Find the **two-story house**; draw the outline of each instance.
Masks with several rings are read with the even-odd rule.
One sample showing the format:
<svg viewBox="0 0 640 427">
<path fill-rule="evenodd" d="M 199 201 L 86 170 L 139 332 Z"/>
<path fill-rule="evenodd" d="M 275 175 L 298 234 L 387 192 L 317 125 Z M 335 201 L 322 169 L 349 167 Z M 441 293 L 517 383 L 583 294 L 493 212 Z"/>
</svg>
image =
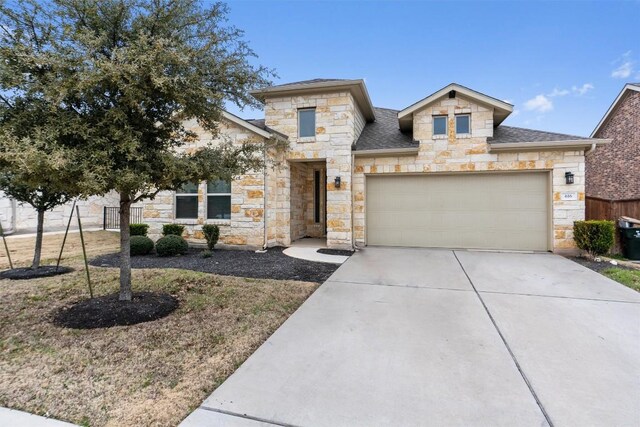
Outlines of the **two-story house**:
<svg viewBox="0 0 640 427">
<path fill-rule="evenodd" d="M 284 245 L 305 237 L 326 237 L 327 247 L 344 249 L 373 245 L 551 251 L 573 250 L 572 221 L 584 218 L 585 196 L 585 152 L 608 140 L 579 137 L 501 125 L 514 109 L 510 104 L 454 83 L 399 111 L 374 107 L 363 80 L 318 79 L 269 87 L 252 93 L 264 106 L 264 120 L 244 120 L 227 113 L 218 138 L 258 142 L 276 138 L 288 140 L 287 151 L 274 155 L 280 159 L 277 165 L 239 177 L 230 183 L 215 182 L 191 184 L 177 193 L 162 193 L 144 205 L 144 216 L 156 234 L 163 222 L 184 223 L 192 237 L 201 237 L 201 224 L 214 223 L 221 225 L 221 244 L 254 248 Z M 201 135 L 196 146 L 212 139 L 193 122 L 188 125 Z"/>
</svg>

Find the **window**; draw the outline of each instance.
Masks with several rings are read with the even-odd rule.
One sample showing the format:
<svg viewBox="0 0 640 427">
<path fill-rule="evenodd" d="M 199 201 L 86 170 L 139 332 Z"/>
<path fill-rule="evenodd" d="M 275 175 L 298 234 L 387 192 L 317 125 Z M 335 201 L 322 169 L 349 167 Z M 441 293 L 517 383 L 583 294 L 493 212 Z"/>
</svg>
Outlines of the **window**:
<svg viewBox="0 0 640 427">
<path fill-rule="evenodd" d="M 314 173 L 314 223 L 320 223 L 320 215 L 321 207 L 320 203 L 321 203 L 320 199 L 321 195 L 321 187 L 322 183 L 321 178 L 321 174 L 319 170 L 315 170 Z"/>
<path fill-rule="evenodd" d="M 231 183 L 221 180 L 207 182 L 207 219 L 231 219 Z"/>
<path fill-rule="evenodd" d="M 447 117 L 445 116 L 434 116 L 433 119 L 433 135 L 446 135 L 447 133 Z"/>
<path fill-rule="evenodd" d="M 315 108 L 310 108 L 308 109 L 302 109 L 298 110 L 298 137 L 315 137 L 315 130 L 316 112 Z"/>
<path fill-rule="evenodd" d="M 469 134 L 470 132 L 470 116 L 468 115 L 456 115 L 455 120 L 456 118 L 456 134 Z"/>
<path fill-rule="evenodd" d="M 197 219 L 198 215 L 198 185 L 194 183 L 187 183 L 180 188 L 176 193 L 176 213 L 175 217 L 178 219 Z"/>
</svg>

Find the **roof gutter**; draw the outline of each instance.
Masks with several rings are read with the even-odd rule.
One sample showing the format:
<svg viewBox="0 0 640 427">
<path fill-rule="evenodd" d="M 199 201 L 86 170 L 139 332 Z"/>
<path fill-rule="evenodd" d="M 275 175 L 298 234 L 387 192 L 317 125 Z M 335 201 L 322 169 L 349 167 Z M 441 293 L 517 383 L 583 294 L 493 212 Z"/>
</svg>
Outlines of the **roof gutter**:
<svg viewBox="0 0 640 427">
<path fill-rule="evenodd" d="M 612 139 L 587 139 L 583 140 L 548 141 L 528 142 L 500 143 L 494 143 L 488 142 L 489 152 L 506 152 L 540 150 L 548 151 L 553 150 L 586 150 L 598 145 L 604 145 L 610 143 Z"/>
<path fill-rule="evenodd" d="M 354 156 L 359 157 L 365 157 L 388 156 L 406 156 L 417 155 L 419 151 L 419 147 L 411 147 L 407 148 L 400 148 L 380 149 L 362 150 L 358 150 L 353 152 Z"/>
</svg>

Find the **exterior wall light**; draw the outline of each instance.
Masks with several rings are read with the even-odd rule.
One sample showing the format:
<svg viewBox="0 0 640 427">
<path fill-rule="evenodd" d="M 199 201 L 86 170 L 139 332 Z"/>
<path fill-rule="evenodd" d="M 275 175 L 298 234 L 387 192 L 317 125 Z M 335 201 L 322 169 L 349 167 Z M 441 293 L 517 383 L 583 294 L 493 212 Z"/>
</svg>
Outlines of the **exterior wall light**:
<svg viewBox="0 0 640 427">
<path fill-rule="evenodd" d="M 334 185 L 335 183 L 335 188 L 340 188 L 341 184 L 341 179 L 338 175 L 336 178 L 335 176 Z"/>
<path fill-rule="evenodd" d="M 565 175 L 566 184 L 573 184 L 574 182 L 574 174 L 571 172 L 566 172 Z"/>
</svg>

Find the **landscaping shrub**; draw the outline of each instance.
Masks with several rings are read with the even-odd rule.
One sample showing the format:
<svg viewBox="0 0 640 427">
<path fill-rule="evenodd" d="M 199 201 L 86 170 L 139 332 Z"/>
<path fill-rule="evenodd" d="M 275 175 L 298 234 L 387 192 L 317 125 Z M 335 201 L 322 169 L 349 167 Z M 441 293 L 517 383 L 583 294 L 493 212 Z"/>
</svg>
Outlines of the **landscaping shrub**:
<svg viewBox="0 0 640 427">
<path fill-rule="evenodd" d="M 133 235 L 130 239 L 130 252 L 131 256 L 146 255 L 152 251 L 154 247 L 154 242 L 149 238 L 145 236 L 141 235 Z"/>
<path fill-rule="evenodd" d="M 147 236 L 147 234 L 149 226 L 148 224 L 140 223 L 136 223 L 134 224 L 130 224 L 129 229 L 130 227 L 130 236 Z"/>
<path fill-rule="evenodd" d="M 202 252 L 201 255 L 202 258 L 209 258 L 213 255 L 212 251 L 208 250 L 206 250 Z"/>
<path fill-rule="evenodd" d="M 590 220 L 588 221 L 575 221 L 573 229 L 574 233 L 574 240 L 579 248 L 586 251 L 593 256 L 606 254 L 610 250 L 614 243 L 615 235 L 615 226 L 613 221 L 597 220 Z"/>
<path fill-rule="evenodd" d="M 176 235 L 166 235 L 158 240 L 156 243 L 156 251 L 159 256 L 174 256 L 179 254 L 183 254 L 187 253 L 188 249 L 188 244 L 185 239 L 180 236 Z"/>
<path fill-rule="evenodd" d="M 181 236 L 183 234 L 185 227 L 184 225 L 176 224 L 165 224 L 163 225 L 162 234 L 164 236 L 172 235 Z"/>
<path fill-rule="evenodd" d="M 211 224 L 207 224 L 202 227 L 207 243 L 209 250 L 214 250 L 215 245 L 219 238 L 219 226 Z"/>
</svg>

